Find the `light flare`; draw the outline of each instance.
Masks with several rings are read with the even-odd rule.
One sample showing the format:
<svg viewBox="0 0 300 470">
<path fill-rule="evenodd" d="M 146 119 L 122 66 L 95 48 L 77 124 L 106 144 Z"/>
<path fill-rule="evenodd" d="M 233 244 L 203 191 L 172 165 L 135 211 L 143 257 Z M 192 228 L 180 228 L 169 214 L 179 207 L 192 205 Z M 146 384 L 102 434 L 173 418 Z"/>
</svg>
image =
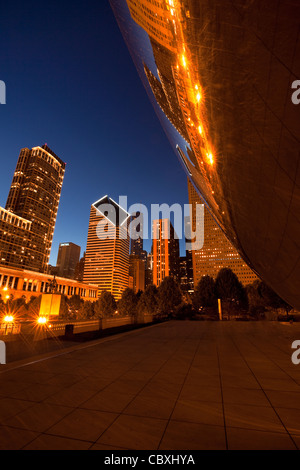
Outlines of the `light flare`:
<svg viewBox="0 0 300 470">
<path fill-rule="evenodd" d="M 4 321 L 8 323 L 13 323 L 14 321 L 14 317 L 11 315 L 7 315 L 4 317 Z"/>
</svg>

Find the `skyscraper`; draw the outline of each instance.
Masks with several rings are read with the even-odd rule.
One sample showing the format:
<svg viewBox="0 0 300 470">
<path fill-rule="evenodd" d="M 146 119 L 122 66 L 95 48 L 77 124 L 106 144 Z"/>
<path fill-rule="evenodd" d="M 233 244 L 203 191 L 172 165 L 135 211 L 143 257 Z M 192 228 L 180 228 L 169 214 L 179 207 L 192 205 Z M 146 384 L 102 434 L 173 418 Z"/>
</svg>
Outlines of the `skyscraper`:
<svg viewBox="0 0 300 470">
<path fill-rule="evenodd" d="M 132 287 L 136 294 L 139 290 L 144 291 L 145 289 L 145 262 L 137 255 L 132 254 L 129 258 L 129 275 L 130 277 L 131 275 L 133 284 Z"/>
<path fill-rule="evenodd" d="M 192 250 L 194 282 L 195 289 L 202 276 L 207 275 L 215 278 L 221 268 L 229 267 L 235 273 L 242 284 L 246 285 L 251 283 L 258 278 L 255 273 L 251 270 L 228 240 L 213 218 L 205 206 L 204 213 L 204 243 L 202 248 L 198 250 Z M 203 204 L 200 197 L 188 179 L 189 202 L 192 206 L 192 227 L 195 231 L 195 224 L 196 204 Z"/>
<path fill-rule="evenodd" d="M 167 3 L 155 0 L 127 0 L 128 8 L 133 19 L 154 39 L 159 43 L 162 44 L 169 49 L 175 51 L 173 33 L 174 28 L 171 8 Z"/>
<path fill-rule="evenodd" d="M 129 239 L 126 223 L 128 219 L 128 214 L 116 203 L 110 198 L 106 196 L 91 205 L 88 235 L 83 278 L 84 282 L 98 285 L 98 296 L 104 290 L 111 292 L 114 296 L 116 300 L 120 299 L 123 291 L 128 287 L 129 277 Z"/>
<path fill-rule="evenodd" d="M 66 243 L 61 243 L 59 246 L 56 268 L 57 272 L 57 275 L 62 277 L 69 278 L 73 279 L 75 274 L 75 269 L 80 258 L 81 247 L 71 242 Z"/>
<path fill-rule="evenodd" d="M 0 264 L 18 268 L 24 268 L 46 273 L 49 260 L 59 202 L 65 169 L 65 163 L 45 144 L 31 149 L 23 148 L 20 153 L 10 189 L 5 209 L 0 208 Z"/>
<path fill-rule="evenodd" d="M 165 277 L 170 276 L 174 277 L 179 282 L 179 273 L 180 269 L 179 262 L 179 241 L 176 237 L 174 229 L 169 219 L 158 219 L 153 221 L 152 227 L 153 231 L 152 237 L 153 241 L 152 250 L 153 274 L 153 284 L 159 286 Z"/>
<path fill-rule="evenodd" d="M 74 276 L 74 280 L 75 279 L 79 281 L 83 281 L 84 270 L 85 256 L 85 251 L 82 258 L 81 257 L 75 268 Z"/>
<path fill-rule="evenodd" d="M 131 215 L 131 220 L 130 249 L 130 254 L 132 255 L 136 255 L 140 257 L 143 255 L 143 216 L 144 215 L 139 212 L 137 212 L 133 215 Z"/>
</svg>

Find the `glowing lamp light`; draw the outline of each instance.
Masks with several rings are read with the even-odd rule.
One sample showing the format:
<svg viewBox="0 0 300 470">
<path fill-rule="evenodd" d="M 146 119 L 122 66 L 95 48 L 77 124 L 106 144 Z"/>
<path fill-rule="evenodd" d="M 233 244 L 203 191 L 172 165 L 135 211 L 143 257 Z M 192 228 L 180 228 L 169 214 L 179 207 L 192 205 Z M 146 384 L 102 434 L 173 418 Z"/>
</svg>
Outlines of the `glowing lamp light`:
<svg viewBox="0 0 300 470">
<path fill-rule="evenodd" d="M 199 91 L 196 96 L 196 99 L 198 103 L 201 99 L 201 95 Z"/>
<path fill-rule="evenodd" d="M 4 321 L 8 323 L 13 323 L 14 319 L 15 318 L 11 315 L 8 315 L 4 317 Z"/>
<path fill-rule="evenodd" d="M 185 68 L 186 68 L 187 65 L 185 56 L 183 54 L 182 57 L 182 63 Z"/>
<path fill-rule="evenodd" d="M 45 317 L 39 317 L 37 321 L 38 324 L 42 325 L 47 323 L 47 318 Z"/>
<path fill-rule="evenodd" d="M 212 153 L 208 153 L 210 154 L 207 154 L 208 162 L 209 160 L 210 165 L 213 165 L 214 163 L 214 161 Z"/>
<path fill-rule="evenodd" d="M 203 132 L 203 131 L 201 126 L 199 124 L 198 129 L 198 131 L 201 136 Z"/>
</svg>

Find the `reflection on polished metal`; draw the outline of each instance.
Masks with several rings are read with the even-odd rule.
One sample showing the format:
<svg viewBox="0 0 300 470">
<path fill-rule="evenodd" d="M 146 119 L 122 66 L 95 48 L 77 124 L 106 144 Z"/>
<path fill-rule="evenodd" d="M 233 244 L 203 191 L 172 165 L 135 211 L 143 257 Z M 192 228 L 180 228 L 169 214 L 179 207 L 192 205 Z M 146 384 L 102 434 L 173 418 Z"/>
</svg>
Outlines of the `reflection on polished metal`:
<svg viewBox="0 0 300 470">
<path fill-rule="evenodd" d="M 280 295 L 294 307 L 300 308 L 300 183 L 299 108 L 292 101 L 292 84 L 300 75 L 300 43 L 299 34 L 300 2 L 260 0 L 236 0 L 232 2 L 221 0 L 109 0 L 115 15 L 145 86 L 174 149 L 189 177 L 217 222 L 248 264 Z"/>
</svg>

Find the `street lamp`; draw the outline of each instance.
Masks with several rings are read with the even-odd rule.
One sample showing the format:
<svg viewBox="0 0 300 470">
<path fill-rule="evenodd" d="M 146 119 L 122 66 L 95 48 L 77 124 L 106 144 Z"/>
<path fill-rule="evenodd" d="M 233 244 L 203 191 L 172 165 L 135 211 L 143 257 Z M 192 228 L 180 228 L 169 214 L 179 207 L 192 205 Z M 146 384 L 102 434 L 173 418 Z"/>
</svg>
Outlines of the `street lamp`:
<svg viewBox="0 0 300 470">
<path fill-rule="evenodd" d="M 10 295 L 8 293 L 8 287 L 7 286 L 3 288 L 3 291 L 8 294 L 5 295 L 6 302 L 7 301 L 8 301 L 10 297 Z"/>
<path fill-rule="evenodd" d="M 13 329 L 14 317 L 11 315 L 7 315 L 4 317 L 5 327 L 5 335 L 9 333 L 7 331 L 9 327 L 10 325 L 11 329 Z"/>
</svg>

